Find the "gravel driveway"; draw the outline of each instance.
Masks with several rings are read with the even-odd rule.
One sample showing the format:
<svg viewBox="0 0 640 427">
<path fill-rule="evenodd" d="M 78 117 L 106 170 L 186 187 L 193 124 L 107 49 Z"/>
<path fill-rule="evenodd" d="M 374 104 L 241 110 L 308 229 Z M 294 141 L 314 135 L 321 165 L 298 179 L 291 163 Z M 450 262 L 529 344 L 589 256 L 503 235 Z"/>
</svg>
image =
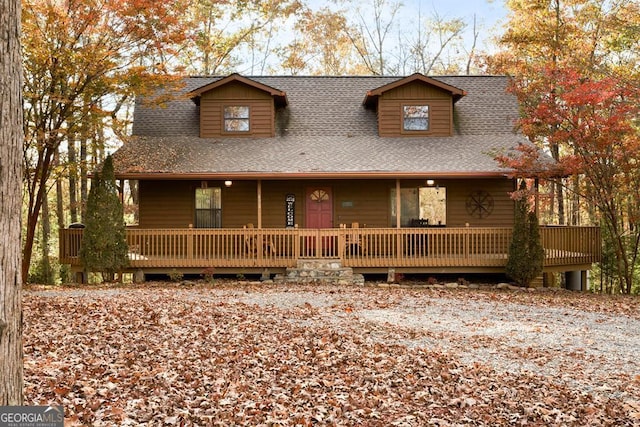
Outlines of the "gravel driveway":
<svg viewBox="0 0 640 427">
<path fill-rule="evenodd" d="M 236 298 L 243 303 L 289 309 L 307 304 L 317 308 L 363 305 L 346 316 L 329 313 L 321 321 L 331 323 L 337 328 L 354 328 L 357 323 L 370 322 L 379 326 L 378 340 L 392 339 L 409 347 L 422 347 L 453 354 L 466 364 L 481 362 L 489 365 L 499 372 L 526 372 L 552 378 L 582 390 L 617 397 L 620 382 L 628 382 L 630 378 L 640 378 L 640 320 L 623 315 L 587 311 L 569 306 L 533 305 L 494 299 L 492 293 L 469 290 L 438 291 L 426 290 L 408 292 L 400 289 L 376 290 L 378 301 L 388 299 L 389 303 L 383 308 L 370 308 L 351 293 L 307 291 L 298 287 L 282 291 L 249 294 L 230 291 L 220 294 L 219 299 Z M 409 332 L 407 337 L 399 340 L 392 334 L 383 333 L 388 327 Z M 554 291 L 567 294 L 570 298 L 581 296 L 563 291 Z M 538 299 L 540 295 L 530 294 L 532 300 Z"/>
<path fill-rule="evenodd" d="M 551 383 L 592 396 L 604 402 L 615 400 L 632 419 L 626 426 L 640 421 L 640 303 L 637 297 L 608 297 L 563 291 L 522 291 L 485 288 L 479 290 L 420 287 L 404 288 L 373 286 L 357 287 L 303 286 L 279 286 L 246 282 L 209 286 L 167 286 L 131 288 L 126 287 L 52 290 L 27 290 L 24 295 L 34 301 L 51 299 L 52 303 L 85 306 L 85 302 L 92 301 L 91 307 L 100 307 L 102 302 L 118 300 L 125 305 L 143 303 L 147 310 L 169 303 L 196 309 L 199 305 L 209 307 L 234 307 L 235 311 L 268 313 L 274 328 L 283 329 L 283 324 L 292 325 L 291 330 L 329 331 L 336 336 L 354 337 L 359 346 L 370 348 L 378 344 L 419 351 L 425 350 L 445 355 L 465 367 L 483 366 L 513 378 L 538 378 L 541 383 Z M 163 324 L 163 313 L 159 312 L 158 324 Z"/>
</svg>

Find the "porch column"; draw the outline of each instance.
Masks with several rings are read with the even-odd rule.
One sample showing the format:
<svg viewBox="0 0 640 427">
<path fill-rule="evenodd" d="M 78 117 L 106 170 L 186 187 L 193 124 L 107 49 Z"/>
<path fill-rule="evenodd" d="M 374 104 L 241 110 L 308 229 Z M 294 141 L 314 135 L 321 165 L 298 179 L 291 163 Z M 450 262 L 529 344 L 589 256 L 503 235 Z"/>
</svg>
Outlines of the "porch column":
<svg viewBox="0 0 640 427">
<path fill-rule="evenodd" d="M 535 196 L 535 213 L 537 218 L 540 218 L 539 205 L 539 179 L 535 178 L 534 182 Z"/>
<path fill-rule="evenodd" d="M 262 228 L 262 180 L 258 178 L 257 183 L 257 228 L 260 229 Z"/>
<path fill-rule="evenodd" d="M 396 207 L 396 228 L 400 228 L 401 226 L 401 197 L 400 193 L 401 189 L 400 184 L 400 179 L 396 179 L 396 201 L 395 199 Z"/>
<path fill-rule="evenodd" d="M 400 179 L 396 179 L 396 201 L 395 199 L 396 207 L 396 228 L 400 230 L 401 224 L 401 198 L 400 191 L 401 193 Z M 402 239 L 398 236 L 396 240 L 396 257 L 398 260 L 401 256 L 402 250 Z M 395 272 L 393 278 L 395 280 Z"/>
<path fill-rule="evenodd" d="M 119 184 L 118 189 L 118 194 L 120 201 L 121 204 L 124 204 L 124 188 L 125 182 L 123 179 L 119 179 L 121 180 L 118 180 Z"/>
</svg>

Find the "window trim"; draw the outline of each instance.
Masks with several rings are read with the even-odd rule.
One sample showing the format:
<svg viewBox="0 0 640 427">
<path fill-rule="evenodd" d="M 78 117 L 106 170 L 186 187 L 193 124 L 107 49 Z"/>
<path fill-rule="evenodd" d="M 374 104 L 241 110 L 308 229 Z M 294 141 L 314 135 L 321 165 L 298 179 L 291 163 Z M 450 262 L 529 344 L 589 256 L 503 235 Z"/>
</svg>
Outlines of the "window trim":
<svg viewBox="0 0 640 427">
<path fill-rule="evenodd" d="M 221 133 L 228 135 L 247 135 L 252 133 L 252 129 L 251 110 L 251 105 L 248 103 L 230 103 L 222 105 L 221 116 Z M 248 124 L 248 130 L 227 130 L 226 124 L 228 120 L 246 120 Z M 231 107 L 239 107 L 247 109 L 247 117 L 226 117 L 226 110 Z"/>
<path fill-rule="evenodd" d="M 401 103 L 400 108 L 400 130 L 401 134 L 410 135 L 427 135 L 432 133 L 432 126 L 431 119 L 432 109 L 430 103 L 419 100 L 414 101 L 416 102 L 405 102 Z M 405 128 L 405 121 L 407 118 L 405 115 L 405 107 L 427 107 L 427 129 L 421 129 L 413 130 Z"/>
</svg>

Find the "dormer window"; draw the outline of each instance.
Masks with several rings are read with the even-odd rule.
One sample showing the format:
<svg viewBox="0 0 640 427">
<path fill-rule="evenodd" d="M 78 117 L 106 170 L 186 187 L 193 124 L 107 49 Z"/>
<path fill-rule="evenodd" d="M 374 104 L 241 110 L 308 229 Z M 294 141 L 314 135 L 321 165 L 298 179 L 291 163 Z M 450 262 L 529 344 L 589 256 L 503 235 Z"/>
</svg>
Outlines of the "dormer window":
<svg viewBox="0 0 640 427">
<path fill-rule="evenodd" d="M 232 105 L 230 106 L 224 106 L 224 111 L 223 115 L 224 119 L 224 124 L 223 128 L 225 132 L 233 133 L 238 132 L 250 132 L 250 107 L 246 105 Z"/>
<path fill-rule="evenodd" d="M 219 79 L 194 90 L 190 95 L 193 102 L 200 106 L 200 138 L 239 137 L 266 138 L 275 136 L 275 121 L 276 109 L 285 108 L 288 104 L 285 92 L 236 74 Z"/>
<path fill-rule="evenodd" d="M 378 123 L 378 134 L 382 137 L 405 137 L 409 138 L 424 137 L 451 137 L 454 133 L 454 104 L 465 95 L 465 91 L 435 79 L 417 73 L 395 81 L 367 92 L 363 105 L 368 109 L 373 110 L 377 113 Z"/>
<path fill-rule="evenodd" d="M 429 131 L 429 105 L 403 105 L 403 131 Z"/>
</svg>

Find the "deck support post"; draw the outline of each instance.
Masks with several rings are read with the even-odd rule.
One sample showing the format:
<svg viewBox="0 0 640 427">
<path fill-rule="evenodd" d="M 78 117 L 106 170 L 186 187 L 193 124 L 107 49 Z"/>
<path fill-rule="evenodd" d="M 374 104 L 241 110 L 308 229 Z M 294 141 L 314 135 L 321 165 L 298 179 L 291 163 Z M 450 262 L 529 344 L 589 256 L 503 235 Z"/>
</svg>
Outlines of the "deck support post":
<svg viewBox="0 0 640 427">
<path fill-rule="evenodd" d="M 268 268 L 264 268 L 266 269 L 263 269 L 262 274 L 260 280 L 263 281 L 271 280 L 270 271 Z"/>
<path fill-rule="evenodd" d="M 581 273 L 581 290 L 584 291 L 588 291 L 589 286 L 588 275 L 588 271 L 586 270 L 582 270 Z"/>
<path fill-rule="evenodd" d="M 133 282 L 136 283 L 144 283 L 145 281 L 145 275 L 142 269 L 137 269 L 139 270 L 136 270 L 133 276 Z"/>
<path fill-rule="evenodd" d="M 387 282 L 390 283 L 395 283 L 396 281 L 395 268 L 389 268 L 388 271 Z"/>
</svg>

